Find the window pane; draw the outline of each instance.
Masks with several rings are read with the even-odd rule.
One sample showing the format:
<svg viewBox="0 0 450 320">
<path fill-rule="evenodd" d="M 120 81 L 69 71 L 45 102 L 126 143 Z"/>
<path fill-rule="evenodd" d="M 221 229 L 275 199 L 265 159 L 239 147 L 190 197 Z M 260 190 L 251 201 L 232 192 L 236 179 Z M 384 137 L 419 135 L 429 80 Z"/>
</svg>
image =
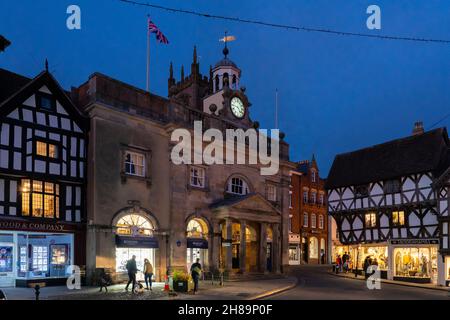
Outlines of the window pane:
<svg viewBox="0 0 450 320">
<path fill-rule="evenodd" d="M 52 158 L 58 158 L 58 149 L 56 145 L 50 144 L 49 145 L 49 152 L 48 156 Z"/>
<path fill-rule="evenodd" d="M 33 181 L 33 192 L 42 192 L 42 182 L 40 181 Z"/>
<path fill-rule="evenodd" d="M 47 156 L 47 144 L 43 142 L 40 141 L 36 141 L 36 151 L 37 155 L 43 156 Z"/>
<path fill-rule="evenodd" d="M 32 215 L 35 217 L 42 217 L 43 209 L 43 203 L 42 194 L 38 193 L 33 193 L 32 196 Z"/>
<path fill-rule="evenodd" d="M 47 218 L 53 218 L 54 216 L 54 196 L 52 195 L 44 195 L 44 216 Z"/>
</svg>

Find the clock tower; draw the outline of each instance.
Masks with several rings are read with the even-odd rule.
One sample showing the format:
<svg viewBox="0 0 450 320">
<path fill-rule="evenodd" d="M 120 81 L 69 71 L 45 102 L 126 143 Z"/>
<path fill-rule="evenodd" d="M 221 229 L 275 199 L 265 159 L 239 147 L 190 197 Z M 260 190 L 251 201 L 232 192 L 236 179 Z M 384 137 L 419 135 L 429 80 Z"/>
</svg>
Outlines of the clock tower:
<svg viewBox="0 0 450 320">
<path fill-rule="evenodd" d="M 203 99 L 203 111 L 209 114 L 213 114 L 223 119 L 233 122 L 240 127 L 247 127 L 252 125 L 248 112 L 250 104 L 245 93 L 245 87 L 240 86 L 241 71 L 233 61 L 228 58 L 229 50 L 225 41 L 225 46 L 223 50 L 224 57 L 214 65 L 211 71 L 212 93 Z"/>
</svg>

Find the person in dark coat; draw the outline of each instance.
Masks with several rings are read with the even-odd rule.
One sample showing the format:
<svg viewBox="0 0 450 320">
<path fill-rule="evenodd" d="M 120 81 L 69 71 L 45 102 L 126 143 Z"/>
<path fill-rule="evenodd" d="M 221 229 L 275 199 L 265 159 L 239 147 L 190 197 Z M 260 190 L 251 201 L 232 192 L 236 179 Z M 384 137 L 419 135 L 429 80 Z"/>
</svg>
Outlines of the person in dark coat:
<svg viewBox="0 0 450 320">
<path fill-rule="evenodd" d="M 132 259 L 128 260 L 126 267 L 128 274 L 129 281 L 128 282 L 125 289 L 126 289 L 127 292 L 130 284 L 131 282 L 132 284 L 132 291 L 134 294 L 134 291 L 136 283 L 136 274 L 138 270 L 137 269 L 136 260 L 136 256 L 134 255 L 133 254 Z"/>
<path fill-rule="evenodd" d="M 194 295 L 198 290 L 198 286 L 199 278 L 201 273 L 202 267 L 201 269 L 201 264 L 199 263 L 200 259 L 198 258 L 197 258 L 195 263 L 192 264 L 190 269 L 192 278 L 194 283 Z"/>
</svg>

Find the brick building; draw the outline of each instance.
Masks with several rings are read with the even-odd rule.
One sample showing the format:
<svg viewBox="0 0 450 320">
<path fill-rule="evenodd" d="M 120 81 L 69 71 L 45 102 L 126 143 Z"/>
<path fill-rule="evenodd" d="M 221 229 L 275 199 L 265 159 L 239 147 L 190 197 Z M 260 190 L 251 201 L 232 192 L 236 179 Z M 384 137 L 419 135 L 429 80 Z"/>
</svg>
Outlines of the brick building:
<svg viewBox="0 0 450 320">
<path fill-rule="evenodd" d="M 328 228 L 326 202 L 324 184 L 324 180 L 320 178 L 317 164 L 314 155 L 311 161 L 307 160 L 301 161 L 297 163 L 297 169 L 291 172 L 291 182 L 290 191 L 291 195 L 290 212 L 290 216 L 289 257 L 290 264 L 318 264 L 327 262 L 328 246 Z"/>
</svg>

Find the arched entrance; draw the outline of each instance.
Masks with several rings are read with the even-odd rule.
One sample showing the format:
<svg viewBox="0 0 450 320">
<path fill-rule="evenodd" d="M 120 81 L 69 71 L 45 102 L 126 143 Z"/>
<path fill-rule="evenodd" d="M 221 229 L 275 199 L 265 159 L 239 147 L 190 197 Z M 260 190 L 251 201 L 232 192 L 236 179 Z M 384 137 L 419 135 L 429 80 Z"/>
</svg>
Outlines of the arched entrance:
<svg viewBox="0 0 450 320">
<path fill-rule="evenodd" d="M 123 273 L 127 273 L 126 266 L 127 261 L 131 259 L 133 255 L 136 256 L 136 261 L 138 270 L 143 270 L 144 259 L 148 259 L 156 271 L 155 260 L 155 251 L 158 247 L 158 241 L 154 236 L 155 224 L 145 212 L 138 210 L 129 209 L 117 215 L 113 222 L 116 232 L 116 272 Z"/>
<path fill-rule="evenodd" d="M 187 238 L 187 248 L 186 261 L 188 269 L 189 270 L 192 263 L 196 262 L 196 259 L 200 259 L 200 263 L 204 269 L 208 267 L 208 236 L 209 232 L 208 223 L 202 218 L 197 218 L 197 217 L 189 220 L 187 224 L 186 234 Z"/>
</svg>

